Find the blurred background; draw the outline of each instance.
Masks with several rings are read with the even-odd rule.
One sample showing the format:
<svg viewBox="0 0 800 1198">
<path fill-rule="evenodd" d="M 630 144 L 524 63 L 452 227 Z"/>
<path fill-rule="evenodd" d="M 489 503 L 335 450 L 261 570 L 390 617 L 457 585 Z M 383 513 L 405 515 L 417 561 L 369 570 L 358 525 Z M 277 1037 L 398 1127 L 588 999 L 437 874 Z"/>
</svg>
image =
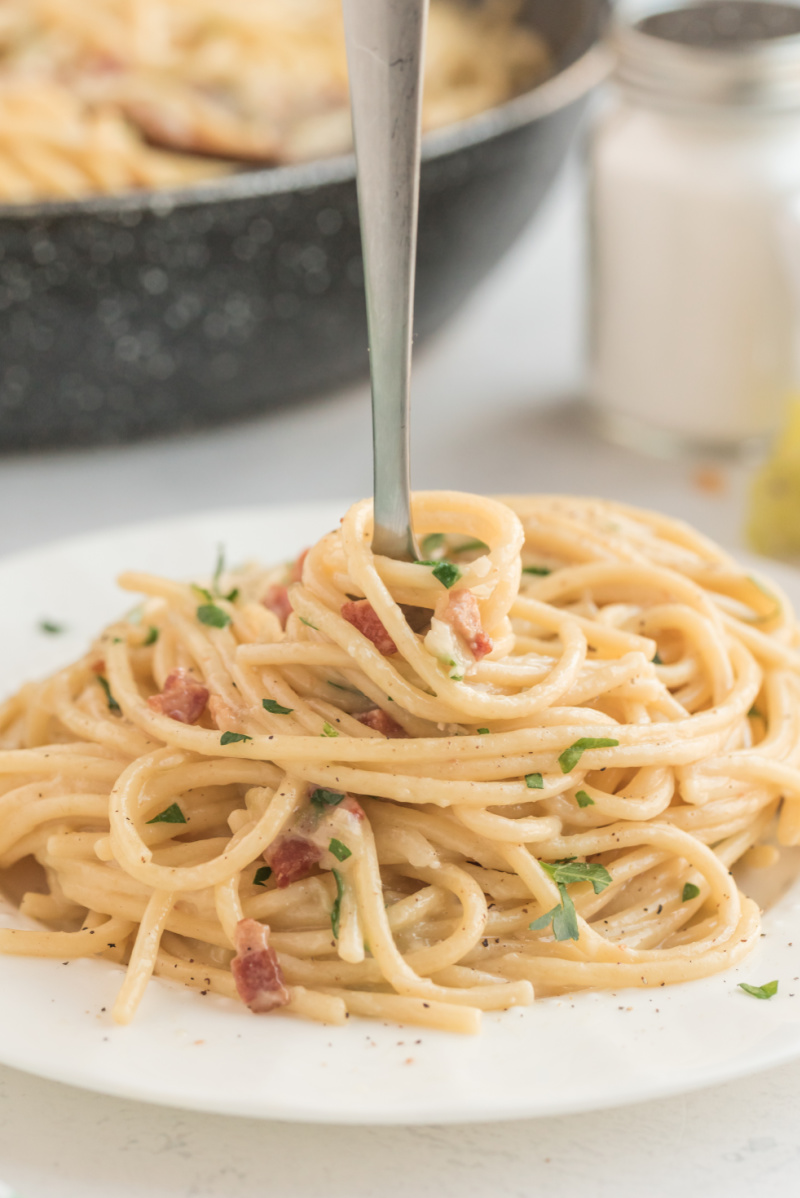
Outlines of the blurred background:
<svg viewBox="0 0 800 1198">
<path fill-rule="evenodd" d="M 718 0 L 686 6 L 671 0 L 432 0 L 426 78 L 412 430 L 414 486 L 490 491 L 560 490 L 606 495 L 684 516 L 724 543 L 791 558 L 800 548 L 800 439 L 795 412 L 800 281 L 800 7 L 766 0 Z M 0 14 L 0 498 L 13 517 L 0 530 L 0 550 L 7 552 L 71 533 L 182 512 L 363 495 L 372 487 L 366 330 L 339 0 L 4 0 Z"/>
</svg>

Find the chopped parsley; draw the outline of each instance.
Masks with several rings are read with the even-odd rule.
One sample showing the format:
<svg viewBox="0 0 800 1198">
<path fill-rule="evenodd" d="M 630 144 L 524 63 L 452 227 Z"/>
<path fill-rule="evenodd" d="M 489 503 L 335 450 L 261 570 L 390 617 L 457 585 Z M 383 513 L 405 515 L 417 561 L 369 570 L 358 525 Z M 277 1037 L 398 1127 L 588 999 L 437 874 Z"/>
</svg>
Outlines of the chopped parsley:
<svg viewBox="0 0 800 1198">
<path fill-rule="evenodd" d="M 587 881 L 591 882 L 595 894 L 598 894 L 612 882 L 612 876 L 603 865 L 569 860 L 564 860 L 551 863 L 543 861 L 538 862 L 541 866 L 553 879 L 559 886 L 566 885 L 574 882 Z"/>
<path fill-rule="evenodd" d="M 460 578 L 462 574 L 461 570 L 456 564 L 447 561 L 419 560 L 416 564 L 432 567 L 432 574 L 445 588 L 450 589 Z"/>
<path fill-rule="evenodd" d="M 489 549 L 489 546 L 483 541 L 479 539 L 472 539 L 456 547 L 454 551 L 460 554 L 461 553 L 479 551 L 485 551 Z"/>
<path fill-rule="evenodd" d="M 541 566 L 529 566 L 522 568 L 522 573 L 537 576 L 546 576 L 552 573 L 552 568 Z"/>
<path fill-rule="evenodd" d="M 580 808 L 585 808 L 591 805 L 595 805 L 595 801 L 590 797 L 586 791 L 580 790 L 575 795 L 577 803 Z"/>
<path fill-rule="evenodd" d="M 225 552 L 224 545 L 220 544 L 217 550 L 217 557 L 216 564 L 213 576 L 213 589 L 216 594 L 219 594 L 219 583 L 225 568 Z"/>
<path fill-rule="evenodd" d="M 420 546 L 422 551 L 426 558 L 444 546 L 445 542 L 445 534 L 441 533 L 432 533 L 423 538 Z"/>
<path fill-rule="evenodd" d="M 488 735 L 491 731 L 487 728 L 477 728 L 477 735 Z"/>
<path fill-rule="evenodd" d="M 234 743 L 251 741 L 252 737 L 248 735 L 230 731 L 225 731 L 220 738 L 220 745 L 223 746 Z"/>
<path fill-rule="evenodd" d="M 187 820 L 177 802 L 174 802 L 169 806 L 147 822 L 149 824 L 163 823 L 180 824 L 186 824 Z"/>
<path fill-rule="evenodd" d="M 160 634 L 160 630 L 155 626 L 150 625 L 147 636 L 142 644 L 146 647 L 150 646 L 156 643 Z"/>
<path fill-rule="evenodd" d="M 271 714 L 282 715 L 291 714 L 294 709 L 288 708 L 281 705 L 274 700 L 266 698 L 262 700 L 262 705 L 265 710 Z"/>
<path fill-rule="evenodd" d="M 749 718 L 755 718 L 762 719 L 764 718 L 762 714 L 754 704 L 750 709 L 747 714 Z"/>
<path fill-rule="evenodd" d="M 345 796 L 344 792 L 339 792 L 320 787 L 315 789 L 310 796 L 310 801 L 312 805 L 323 811 L 325 807 L 338 806 L 343 800 Z"/>
<path fill-rule="evenodd" d="M 543 789 L 544 787 L 543 777 L 541 773 L 536 772 L 525 775 L 526 786 L 531 789 Z"/>
<path fill-rule="evenodd" d="M 321 735 L 325 737 L 339 737 L 339 732 L 328 721 L 324 721 Z"/>
<path fill-rule="evenodd" d="M 652 659 L 652 663 L 659 666 L 664 664 L 658 652 L 657 651 Z"/>
<path fill-rule="evenodd" d="M 39 622 L 38 628 L 42 632 L 51 635 L 58 635 L 63 634 L 66 630 L 65 626 L 49 620 L 44 619 Z"/>
<path fill-rule="evenodd" d="M 558 941 L 579 940 L 579 930 L 577 920 L 577 914 L 572 900 L 568 893 L 565 885 L 558 884 L 561 900 L 560 904 L 553 908 L 538 919 L 529 924 L 529 930 L 542 930 L 552 924 L 554 938 Z"/>
<path fill-rule="evenodd" d="M 352 852 L 343 842 L 336 838 L 332 838 L 329 844 L 329 851 L 336 857 L 339 862 L 343 862 L 352 856 Z"/>
<path fill-rule="evenodd" d="M 223 598 L 230 602 L 234 602 L 238 598 L 239 588 L 232 589 L 227 595 L 223 595 L 220 589 L 220 581 L 225 569 L 225 552 L 223 544 L 218 546 L 216 565 L 212 578 L 212 586 L 211 591 L 196 584 L 192 584 L 192 588 L 210 604 L 213 604 L 215 598 Z"/>
<path fill-rule="evenodd" d="M 755 986 L 745 983 L 739 983 L 739 988 L 749 995 L 759 999 L 769 999 L 777 993 L 778 987 L 778 980 L 774 980 L 759 986 Z"/>
<path fill-rule="evenodd" d="M 337 895 L 331 910 L 331 926 L 334 937 L 338 940 L 339 936 L 340 923 L 341 903 L 344 893 L 344 883 L 340 872 L 334 868 L 332 871 L 336 884 L 337 890 Z"/>
<path fill-rule="evenodd" d="M 199 605 L 196 612 L 197 618 L 202 624 L 220 629 L 225 627 L 231 622 L 231 618 L 226 612 L 213 602 Z"/>
<path fill-rule="evenodd" d="M 461 571 L 458 566 L 449 562 L 443 561 L 434 566 L 432 571 L 433 575 L 445 588 L 450 589 L 458 581 L 461 576 Z"/>
<path fill-rule="evenodd" d="M 263 866 L 258 868 L 253 878 L 253 884 L 261 886 L 264 886 L 271 876 L 272 874 L 272 869 L 268 866 Z"/>
<path fill-rule="evenodd" d="M 597 748 L 615 747 L 619 745 L 619 741 L 615 739 L 605 738 L 584 737 L 579 739 L 561 753 L 558 760 L 563 773 L 567 774 L 578 764 L 584 751 Z"/>
<path fill-rule="evenodd" d="M 109 710 L 119 713 L 121 709 L 119 704 L 112 694 L 108 681 L 103 675 L 98 675 L 97 680 L 105 692 L 107 703 Z"/>
<path fill-rule="evenodd" d="M 316 626 L 304 617 L 299 616 L 300 622 L 305 625 L 314 630 L 318 630 Z"/>
<path fill-rule="evenodd" d="M 687 882 L 684 886 L 682 892 L 681 902 L 684 903 L 698 897 L 700 893 L 699 887 L 692 883 Z"/>
<path fill-rule="evenodd" d="M 560 941 L 579 939 L 579 931 L 575 906 L 566 888 L 569 883 L 581 881 L 590 881 L 596 895 L 612 882 L 611 876 L 603 865 L 578 862 L 571 859 L 551 863 L 540 861 L 540 865 L 556 882 L 561 899 L 561 903 L 528 925 L 530 930 L 542 930 L 551 925 L 555 940 Z"/>
</svg>

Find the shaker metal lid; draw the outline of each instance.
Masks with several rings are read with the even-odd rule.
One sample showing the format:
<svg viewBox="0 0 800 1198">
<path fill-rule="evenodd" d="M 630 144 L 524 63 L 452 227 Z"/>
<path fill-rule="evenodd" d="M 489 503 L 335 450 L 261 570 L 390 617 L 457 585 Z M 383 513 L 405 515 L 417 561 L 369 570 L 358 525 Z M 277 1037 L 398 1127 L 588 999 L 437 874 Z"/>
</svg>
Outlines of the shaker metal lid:
<svg viewBox="0 0 800 1198">
<path fill-rule="evenodd" d="M 776 112 L 800 109 L 800 7 L 794 4 L 775 3 L 764 0 L 702 0 L 698 3 L 652 13 L 633 24 L 617 23 L 612 36 L 617 55 L 616 79 L 623 87 L 633 89 L 643 101 L 670 108 L 731 108 L 742 111 Z"/>
</svg>

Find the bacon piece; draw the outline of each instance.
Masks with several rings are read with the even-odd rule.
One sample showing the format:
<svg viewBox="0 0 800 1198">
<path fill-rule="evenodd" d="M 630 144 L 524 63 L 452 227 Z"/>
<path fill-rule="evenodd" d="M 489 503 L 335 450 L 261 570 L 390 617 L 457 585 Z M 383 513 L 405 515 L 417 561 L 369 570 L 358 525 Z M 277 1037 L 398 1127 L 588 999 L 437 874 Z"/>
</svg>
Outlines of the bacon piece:
<svg viewBox="0 0 800 1198">
<path fill-rule="evenodd" d="M 154 710 L 184 724 L 194 724 L 201 716 L 206 706 L 209 696 L 209 691 L 183 668 L 179 667 L 171 672 L 166 679 L 161 693 L 148 698 L 148 705 Z"/>
<path fill-rule="evenodd" d="M 83 61 L 83 69 L 87 76 L 114 74 L 121 72 L 126 66 L 124 59 L 107 49 L 91 51 Z"/>
<path fill-rule="evenodd" d="M 228 158 L 261 162 L 277 162 L 281 156 L 282 146 L 271 124 L 248 114 L 235 100 L 235 93 L 230 89 L 226 96 L 216 95 L 199 87 L 190 90 L 167 84 L 151 74 L 143 87 L 136 79 L 123 77 L 120 84 L 109 93 L 115 104 L 144 135 L 147 141 L 168 149 Z"/>
<path fill-rule="evenodd" d="M 372 642 L 382 655 L 389 656 L 397 652 L 397 648 L 369 601 L 365 599 L 346 602 L 341 609 L 341 616 L 349 622 L 368 639 Z"/>
<path fill-rule="evenodd" d="M 293 882 L 307 876 L 313 866 L 321 860 L 322 850 L 305 836 L 289 833 L 280 836 L 265 849 L 263 855 L 264 859 L 271 868 L 278 888 L 285 888 Z"/>
<path fill-rule="evenodd" d="M 221 732 L 227 731 L 241 733 L 245 731 L 245 717 L 246 713 L 241 707 L 232 705 L 226 699 L 213 694 L 208 701 L 208 710 L 217 728 Z"/>
<path fill-rule="evenodd" d="M 493 650 L 493 642 L 482 628 L 478 603 L 471 591 L 463 589 L 451 594 L 448 605 L 443 614 L 443 618 L 467 644 L 477 662 Z"/>
<path fill-rule="evenodd" d="M 275 614 L 284 628 L 293 609 L 289 600 L 287 586 L 280 584 L 273 584 L 269 588 L 262 600 L 262 605 Z"/>
<path fill-rule="evenodd" d="M 366 817 L 364 810 L 358 801 L 353 795 L 346 793 L 343 801 L 339 804 L 335 810 L 348 812 L 359 821 L 363 821 Z"/>
<path fill-rule="evenodd" d="M 275 614 L 284 629 L 293 609 L 289 597 L 288 585 L 282 584 L 271 584 L 261 601 L 263 606 Z M 309 550 L 304 549 L 289 569 L 288 576 L 288 584 L 296 583 L 301 581 L 304 562 Z"/>
<path fill-rule="evenodd" d="M 263 858 L 271 866 L 277 887 L 283 888 L 307 876 L 315 864 L 320 864 L 323 869 L 335 868 L 340 862 L 330 852 L 330 842 L 334 838 L 353 843 L 360 837 L 360 824 L 367 816 L 354 795 L 345 793 L 338 803 L 320 808 L 311 802 L 289 830 L 280 836 L 263 851 Z"/>
<path fill-rule="evenodd" d="M 245 1004 L 255 1013 L 265 1013 L 288 1003 L 290 997 L 275 950 L 268 945 L 269 927 L 249 918 L 238 921 L 235 935 L 236 955 L 231 962 L 231 969 L 238 994 Z"/>
<path fill-rule="evenodd" d="M 366 814 L 358 801 L 350 794 L 346 794 L 339 803 L 326 808 L 321 816 L 315 814 L 311 816 L 311 823 L 307 832 L 308 838 L 321 852 L 320 864 L 323 869 L 338 868 L 340 859 L 330 852 L 331 841 L 335 839 L 344 843 L 352 852 L 361 840 L 360 824 L 365 820 Z"/>
<path fill-rule="evenodd" d="M 302 576 L 304 563 L 310 549 L 306 548 L 300 554 L 292 566 L 289 578 L 289 582 L 298 582 L 302 581 Z"/>
<path fill-rule="evenodd" d="M 97 675 L 104 675 L 106 671 L 106 664 L 104 659 L 100 658 L 91 663 L 90 669 Z"/>
<path fill-rule="evenodd" d="M 315 826 L 308 833 L 310 840 L 322 849 L 327 850 L 331 837 L 345 838 L 348 833 L 357 833 L 359 824 L 366 818 L 366 814 L 357 799 L 350 794 L 346 794 L 338 804 L 328 807 Z"/>
<path fill-rule="evenodd" d="M 379 732 L 387 738 L 407 738 L 407 732 L 397 723 L 381 708 L 376 707 L 354 716 L 359 722 Z"/>
</svg>

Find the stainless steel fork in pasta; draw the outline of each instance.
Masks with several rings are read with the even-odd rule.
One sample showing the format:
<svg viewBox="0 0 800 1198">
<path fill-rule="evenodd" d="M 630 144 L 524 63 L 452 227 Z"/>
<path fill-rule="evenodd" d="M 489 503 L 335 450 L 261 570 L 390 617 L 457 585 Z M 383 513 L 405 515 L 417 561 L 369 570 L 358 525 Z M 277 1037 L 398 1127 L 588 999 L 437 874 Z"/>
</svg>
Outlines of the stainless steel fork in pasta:
<svg viewBox="0 0 800 1198">
<path fill-rule="evenodd" d="M 567 991 L 672 984 L 724 970 L 748 953 L 759 933 L 759 910 L 735 885 L 729 869 L 776 827 L 779 843 L 800 844 L 800 639 L 791 607 L 776 585 L 747 575 L 728 555 L 676 520 L 598 500 L 541 496 L 494 499 L 450 492 L 416 494 L 413 519 L 425 559 L 411 564 L 372 556 L 370 502 L 356 503 L 336 528 L 289 566 L 218 568 L 202 585 L 130 573 L 120 583 L 146 599 L 103 633 L 83 659 L 43 682 L 28 684 L 0 710 L 0 869 L 37 871 L 20 908 L 45 928 L 0 929 L 0 951 L 62 958 L 98 957 L 127 968 L 113 1016 L 130 1020 L 152 975 L 243 1001 L 256 1012 L 283 1011 L 335 1024 L 353 1014 L 462 1032 L 478 1031 L 481 1015 Z"/>
</svg>

